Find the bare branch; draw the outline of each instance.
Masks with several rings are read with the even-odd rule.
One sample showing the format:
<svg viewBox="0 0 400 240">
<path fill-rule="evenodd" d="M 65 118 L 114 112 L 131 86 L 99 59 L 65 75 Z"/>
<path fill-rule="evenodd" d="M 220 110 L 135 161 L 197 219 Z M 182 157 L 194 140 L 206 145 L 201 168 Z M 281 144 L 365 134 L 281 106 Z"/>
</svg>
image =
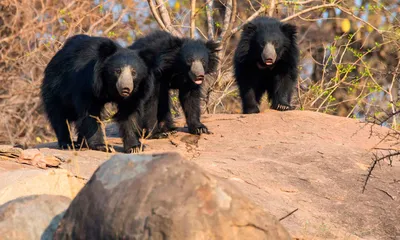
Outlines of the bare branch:
<svg viewBox="0 0 400 240">
<path fill-rule="evenodd" d="M 160 17 L 156 8 L 154 4 L 153 0 L 148 0 L 148 3 L 151 11 L 159 26 L 164 30 L 166 30 L 165 24 L 164 23 Z"/>
<path fill-rule="evenodd" d="M 246 24 L 254 19 L 261 13 L 265 11 L 266 7 L 262 6 L 246 20 L 240 25 L 232 29 L 231 33 L 229 34 L 231 35 L 235 34 L 237 32 Z"/>
<path fill-rule="evenodd" d="M 288 21 L 297 17 L 303 14 L 317 10 L 324 8 L 334 8 L 339 6 L 335 3 L 331 3 L 329 4 L 325 4 L 319 5 L 305 9 L 305 10 L 298 12 L 297 13 L 285 18 L 281 20 L 283 22 Z"/>
<path fill-rule="evenodd" d="M 379 156 L 375 153 L 374 154 L 374 159 L 370 167 L 369 168 L 366 178 L 364 182 L 364 184 L 362 188 L 362 193 L 364 193 L 366 189 L 367 184 L 372 175 L 372 173 L 377 163 L 386 159 L 390 160 L 391 159 L 396 156 L 399 156 L 400 154 L 400 152 L 393 152 L 395 153 L 390 153 L 381 157 L 377 157 Z"/>
<path fill-rule="evenodd" d="M 338 8 L 342 11 L 351 16 L 359 21 L 364 23 L 365 24 L 369 26 L 379 33 L 382 33 L 383 31 L 378 29 L 374 26 L 368 22 L 366 21 L 365 21 L 354 14 L 350 11 L 349 10 L 337 5 L 336 7 Z"/>
<path fill-rule="evenodd" d="M 274 12 L 276 7 L 276 0 L 271 0 L 270 3 L 269 9 L 268 11 L 268 15 L 269 17 L 273 17 Z"/>
<path fill-rule="evenodd" d="M 190 26 L 190 37 L 193 38 L 194 38 L 196 28 L 195 25 L 195 16 L 196 4 L 196 0 L 191 0 L 191 9 Z"/>
<path fill-rule="evenodd" d="M 126 9 L 122 11 L 118 19 L 108 28 L 104 31 L 104 34 L 106 34 L 112 30 L 114 28 L 120 23 L 122 19 L 125 15 L 127 11 Z"/>
<path fill-rule="evenodd" d="M 176 36 L 182 37 L 182 34 L 174 28 L 173 28 L 169 14 L 167 9 L 164 4 L 164 1 L 160 0 L 155 0 L 157 5 L 157 7 L 160 13 L 160 16 L 165 25 L 165 28 L 172 34 Z"/>
<path fill-rule="evenodd" d="M 208 38 L 209 40 L 213 40 L 214 38 L 214 21 L 212 16 L 213 10 L 213 5 L 214 1 L 213 0 L 209 0 L 206 4 L 206 13 L 207 17 L 208 31 Z"/>
<path fill-rule="evenodd" d="M 392 80 L 388 90 L 389 100 L 390 98 L 390 104 L 393 116 L 392 129 L 393 127 L 396 131 L 398 128 L 396 118 L 396 103 L 393 96 L 394 94 L 393 88 L 395 81 L 400 82 L 399 78 L 398 80 L 397 78 L 397 74 L 400 66 L 400 59 L 397 64 L 396 68 L 393 74 Z"/>
<path fill-rule="evenodd" d="M 300 1 L 302 2 L 298 1 L 279 1 L 277 4 L 277 5 L 282 4 L 288 5 L 286 4 L 295 5 L 304 5 L 318 1 L 316 0 L 308 0 L 306 1 Z"/>
<path fill-rule="evenodd" d="M 224 23 L 224 27 L 221 33 L 221 44 L 224 45 L 229 36 L 231 36 L 230 31 L 231 33 L 231 30 L 236 18 L 237 6 L 237 0 L 229 0 L 231 1 L 227 1 L 225 15 Z"/>
</svg>

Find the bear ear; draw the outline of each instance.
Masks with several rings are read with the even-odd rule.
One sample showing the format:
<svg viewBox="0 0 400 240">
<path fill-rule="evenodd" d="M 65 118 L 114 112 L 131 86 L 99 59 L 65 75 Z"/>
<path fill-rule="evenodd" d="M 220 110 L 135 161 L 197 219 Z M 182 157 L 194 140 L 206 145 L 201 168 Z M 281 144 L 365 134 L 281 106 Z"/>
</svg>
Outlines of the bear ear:
<svg viewBox="0 0 400 240">
<path fill-rule="evenodd" d="M 145 62 L 148 67 L 156 71 L 161 71 L 164 69 L 171 67 L 179 51 L 179 50 L 183 43 L 181 39 L 173 37 L 164 42 L 162 47 L 160 47 L 161 50 L 149 48 L 144 48 L 139 51 L 139 55 Z"/>
<path fill-rule="evenodd" d="M 138 54 L 149 68 L 151 68 L 157 65 L 155 61 L 156 59 L 156 52 L 149 48 L 143 48 L 138 51 Z"/>
<path fill-rule="evenodd" d="M 291 40 L 294 41 L 296 38 L 297 31 L 297 27 L 294 25 L 287 23 L 285 23 L 281 25 L 281 29 L 282 31 L 285 35 L 286 36 Z"/>
<path fill-rule="evenodd" d="M 210 40 L 206 42 L 206 46 L 212 54 L 213 53 L 220 51 L 222 49 L 219 49 L 220 45 L 219 43 L 212 40 Z"/>
<path fill-rule="evenodd" d="M 243 31 L 248 32 L 252 32 L 256 30 L 257 28 L 257 26 L 250 22 L 246 24 L 243 26 Z"/>
<path fill-rule="evenodd" d="M 109 39 L 107 39 L 107 41 L 102 42 L 98 48 L 98 54 L 101 61 L 103 61 L 108 57 L 115 53 L 117 50 L 118 49 L 118 45 L 111 40 Z"/>
</svg>

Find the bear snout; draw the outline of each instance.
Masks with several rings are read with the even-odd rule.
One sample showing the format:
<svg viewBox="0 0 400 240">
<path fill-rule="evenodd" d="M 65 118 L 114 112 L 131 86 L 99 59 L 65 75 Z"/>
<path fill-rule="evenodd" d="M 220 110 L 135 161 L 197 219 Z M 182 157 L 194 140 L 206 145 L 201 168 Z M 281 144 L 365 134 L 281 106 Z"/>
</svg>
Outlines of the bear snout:
<svg viewBox="0 0 400 240">
<path fill-rule="evenodd" d="M 201 62 L 202 61 L 197 60 L 193 62 L 191 66 L 190 72 L 189 74 L 193 82 L 198 85 L 202 84 L 205 78 L 205 73 L 204 68 Z"/>
<path fill-rule="evenodd" d="M 274 45 L 270 43 L 267 43 L 264 48 L 261 56 L 262 58 L 263 63 L 268 66 L 272 65 L 275 63 L 277 56 L 277 54 Z"/>
<path fill-rule="evenodd" d="M 116 87 L 119 93 L 122 97 L 126 97 L 130 95 L 133 90 L 134 86 L 134 81 L 133 77 L 131 73 L 132 72 L 130 68 L 128 67 L 124 67 L 123 70 L 122 70 L 117 82 Z"/>
</svg>

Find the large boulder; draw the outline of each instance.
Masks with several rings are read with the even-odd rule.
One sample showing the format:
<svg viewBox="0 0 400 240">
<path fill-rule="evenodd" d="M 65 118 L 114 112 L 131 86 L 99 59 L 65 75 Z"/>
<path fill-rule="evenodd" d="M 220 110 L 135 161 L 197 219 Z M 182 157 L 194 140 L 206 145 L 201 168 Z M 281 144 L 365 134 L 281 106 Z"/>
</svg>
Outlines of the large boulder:
<svg viewBox="0 0 400 240">
<path fill-rule="evenodd" d="M 32 196 L 22 197 L 3 204 L 0 208 L 0 239 L 5 240 L 46 240 L 51 239 L 65 210 L 68 206 L 71 200 L 65 196 L 49 195 L 34 195 Z"/>
<path fill-rule="evenodd" d="M 176 239 L 239 239 L 243 240 L 264 239 L 292 239 L 276 218 L 251 202 L 229 182 L 212 176 L 194 164 L 187 161 L 174 152 L 166 154 L 142 155 L 116 155 L 99 167 L 87 184 L 75 198 L 62 219 L 53 239 Z"/>
</svg>

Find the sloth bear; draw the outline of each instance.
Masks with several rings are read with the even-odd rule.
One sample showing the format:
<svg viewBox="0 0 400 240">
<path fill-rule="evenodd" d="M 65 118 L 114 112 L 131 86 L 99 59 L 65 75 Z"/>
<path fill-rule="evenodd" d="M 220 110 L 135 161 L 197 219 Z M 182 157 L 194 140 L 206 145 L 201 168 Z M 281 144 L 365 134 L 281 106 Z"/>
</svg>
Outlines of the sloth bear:
<svg viewBox="0 0 400 240">
<path fill-rule="evenodd" d="M 99 122 L 100 114 L 107 102 L 117 103 L 118 111 L 115 117 L 119 125 L 125 152 L 129 153 L 138 151 L 141 145 L 135 128 L 138 116 L 142 113 L 144 103 L 153 92 L 155 78 L 153 74 L 168 65 L 169 47 L 173 43 L 165 42 L 164 51 L 157 53 L 150 50 L 133 50 L 122 47 L 110 39 L 101 37 L 93 37 L 81 34 L 69 38 L 64 45 L 51 60 L 45 69 L 44 78 L 41 88 L 41 94 L 46 112 L 51 125 L 57 136 L 59 148 L 64 149 L 79 145 L 85 139 L 88 147 L 95 150 L 106 151 L 114 151 L 111 147 L 106 146 L 104 135 Z M 67 122 L 74 122 L 78 135 L 78 142 L 72 142 Z"/>
<path fill-rule="evenodd" d="M 281 111 L 292 110 L 295 108 L 290 105 L 292 92 L 297 81 L 298 73 L 299 50 L 296 41 L 296 35 L 297 31 L 296 26 L 287 23 L 283 23 L 276 19 L 267 17 L 258 17 L 245 25 L 238 45 L 234 57 L 235 77 L 239 88 L 242 104 L 244 114 L 259 113 L 259 105 L 261 99 L 266 90 L 272 108 Z"/>
<path fill-rule="evenodd" d="M 144 122 L 147 122 L 153 130 L 153 135 L 157 135 L 157 133 L 164 133 L 174 129 L 170 108 L 169 89 L 179 89 L 179 99 L 184 112 L 189 132 L 193 134 L 209 133 L 207 127 L 199 121 L 201 112 L 200 105 L 201 87 L 206 75 L 215 71 L 217 67 L 218 63 L 217 49 L 219 45 L 212 41 L 203 42 L 203 41 L 186 38 L 173 37 L 170 33 L 158 30 L 144 37 L 140 38 L 129 47 L 131 49 L 150 49 L 154 51 L 164 50 L 169 42 L 173 39 L 179 42 L 176 44 L 173 64 L 169 68 L 163 69 L 162 73 L 157 76 L 155 87 L 155 94 L 146 105 L 146 114 Z"/>
</svg>

